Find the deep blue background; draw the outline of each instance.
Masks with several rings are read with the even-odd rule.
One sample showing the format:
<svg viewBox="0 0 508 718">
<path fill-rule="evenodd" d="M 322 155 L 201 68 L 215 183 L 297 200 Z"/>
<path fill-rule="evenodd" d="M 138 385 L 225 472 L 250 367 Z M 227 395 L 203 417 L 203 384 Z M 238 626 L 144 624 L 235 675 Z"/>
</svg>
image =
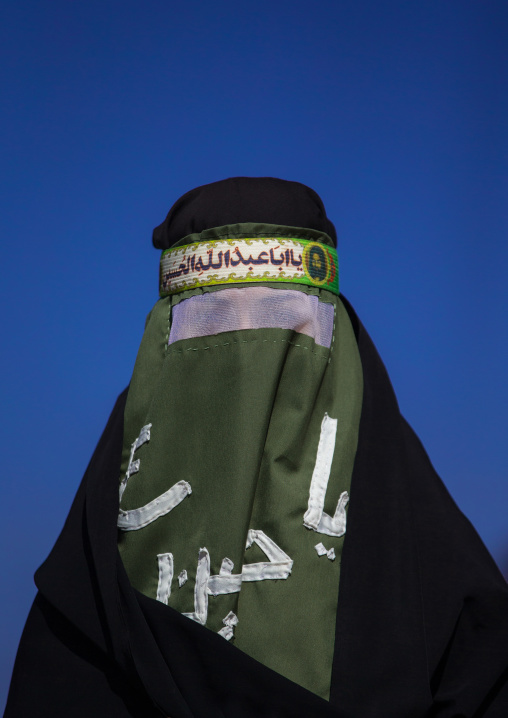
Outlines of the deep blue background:
<svg viewBox="0 0 508 718">
<path fill-rule="evenodd" d="M 151 232 L 180 194 L 197 185 L 234 175 L 270 175 L 304 182 L 317 190 L 338 230 L 342 289 L 368 328 L 389 370 L 403 412 L 416 430 L 458 504 L 471 519 L 499 564 L 504 565 L 508 545 L 506 431 L 508 336 L 507 248 L 508 106 L 507 83 L 508 7 L 506 2 L 458 0 L 442 2 L 318 1 L 198 2 L 90 0 L 86 2 L 11 0 L 0 9 L 2 175 L 0 224 L 2 236 L 2 416 L 0 709 L 5 697 L 17 643 L 34 593 L 32 575 L 55 541 L 81 477 L 117 394 L 129 380 L 147 313 L 157 298 L 158 253 L 151 248 Z"/>
</svg>

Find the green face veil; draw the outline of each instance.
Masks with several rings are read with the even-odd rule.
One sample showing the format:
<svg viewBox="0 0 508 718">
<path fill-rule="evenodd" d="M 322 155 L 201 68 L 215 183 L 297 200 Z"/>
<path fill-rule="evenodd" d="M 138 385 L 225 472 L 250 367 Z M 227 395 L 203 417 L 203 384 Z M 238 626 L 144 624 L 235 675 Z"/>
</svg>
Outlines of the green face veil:
<svg viewBox="0 0 508 718">
<path fill-rule="evenodd" d="M 334 252 L 330 236 L 316 231 L 272 225 L 236 224 L 184 237 L 179 245 L 192 248 L 191 261 L 202 247 L 214 247 L 217 267 L 217 246 L 230 246 L 232 255 L 263 259 L 283 262 L 285 242 L 294 242 L 317 268 L 307 283 L 284 281 L 252 281 L 253 266 L 246 265 L 245 281 L 210 285 L 205 273 L 201 272 L 203 285 L 161 298 L 149 316 L 127 398 L 120 488 L 119 549 L 132 585 L 145 595 L 158 600 L 217 633 L 260 662 L 324 698 L 329 698 L 342 547 L 346 530 L 350 484 L 357 444 L 362 396 L 362 372 L 355 336 L 346 310 L 337 295 L 318 286 L 326 280 L 320 259 Z M 292 266 L 303 260 L 295 249 Z"/>
</svg>

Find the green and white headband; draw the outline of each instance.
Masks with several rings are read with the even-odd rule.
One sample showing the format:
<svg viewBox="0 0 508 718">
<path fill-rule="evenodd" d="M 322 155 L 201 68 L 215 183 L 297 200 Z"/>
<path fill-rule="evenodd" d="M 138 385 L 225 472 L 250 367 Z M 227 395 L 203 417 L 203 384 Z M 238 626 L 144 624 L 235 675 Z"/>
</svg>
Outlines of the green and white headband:
<svg viewBox="0 0 508 718">
<path fill-rule="evenodd" d="M 338 268 L 338 257 L 335 249 L 319 242 L 292 238 L 271 237 L 210 240 L 167 249 L 162 254 L 160 264 L 160 297 L 196 288 L 213 285 L 264 282 L 281 282 L 306 285 L 327 290 L 339 295 Z"/>
</svg>

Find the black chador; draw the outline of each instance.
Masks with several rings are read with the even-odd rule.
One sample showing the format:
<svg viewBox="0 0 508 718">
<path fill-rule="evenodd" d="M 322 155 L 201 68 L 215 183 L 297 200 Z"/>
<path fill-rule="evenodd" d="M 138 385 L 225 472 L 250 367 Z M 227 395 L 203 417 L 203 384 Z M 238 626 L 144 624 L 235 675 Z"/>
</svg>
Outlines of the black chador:
<svg viewBox="0 0 508 718">
<path fill-rule="evenodd" d="M 506 718 L 508 714 L 508 587 L 476 533 L 450 497 L 414 432 L 403 419 L 382 361 L 349 302 L 340 294 L 335 231 L 318 196 L 302 184 L 269 178 L 234 178 L 197 188 L 178 200 L 152 237 L 161 252 L 160 297 L 149 315 L 130 385 L 118 399 L 82 481 L 64 527 L 50 555 L 36 573 L 37 594 L 19 646 L 5 718 L 156 718 Z"/>
</svg>

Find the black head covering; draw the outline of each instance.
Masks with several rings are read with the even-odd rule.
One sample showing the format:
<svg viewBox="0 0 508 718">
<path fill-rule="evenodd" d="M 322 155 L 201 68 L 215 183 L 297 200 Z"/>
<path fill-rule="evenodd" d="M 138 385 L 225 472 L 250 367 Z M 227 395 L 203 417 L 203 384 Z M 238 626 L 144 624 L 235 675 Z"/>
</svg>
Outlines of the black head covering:
<svg viewBox="0 0 508 718">
<path fill-rule="evenodd" d="M 247 656 L 216 634 L 131 588 L 117 548 L 118 488 L 126 391 L 120 396 L 86 472 L 62 532 L 52 552 L 35 576 L 39 591 L 26 624 L 17 657 L 5 718 L 24 718 L 28 716 L 119 718 L 169 716 L 176 718 L 506 718 L 508 714 L 508 587 L 471 525 L 454 504 L 413 432 L 402 418 L 385 369 L 369 337 L 349 304 L 343 300 L 355 329 L 364 375 L 364 394 L 341 571 L 330 701 L 326 702 Z M 302 185 L 269 180 L 229 180 L 192 191 L 175 205 L 158 246 L 165 247 L 186 234 L 230 222 L 256 221 L 308 225 L 296 200 L 294 216 L 244 214 L 239 195 L 227 191 L 238 182 L 253 182 L 260 188 L 258 198 L 269 195 L 274 183 L 300 193 Z M 220 186 L 231 199 L 231 215 L 213 209 L 211 197 Z M 327 222 L 321 203 L 316 199 L 317 215 Z M 191 204 L 200 223 L 193 224 Z"/>
<path fill-rule="evenodd" d="M 252 222 L 314 229 L 328 234 L 336 246 L 337 240 L 335 227 L 327 217 L 323 203 L 315 191 L 301 183 L 273 178 L 235 177 L 198 187 L 184 194 L 171 208 L 164 222 L 153 230 L 153 244 L 158 249 L 167 249 L 187 235 L 215 227 L 232 224 Z"/>
</svg>

